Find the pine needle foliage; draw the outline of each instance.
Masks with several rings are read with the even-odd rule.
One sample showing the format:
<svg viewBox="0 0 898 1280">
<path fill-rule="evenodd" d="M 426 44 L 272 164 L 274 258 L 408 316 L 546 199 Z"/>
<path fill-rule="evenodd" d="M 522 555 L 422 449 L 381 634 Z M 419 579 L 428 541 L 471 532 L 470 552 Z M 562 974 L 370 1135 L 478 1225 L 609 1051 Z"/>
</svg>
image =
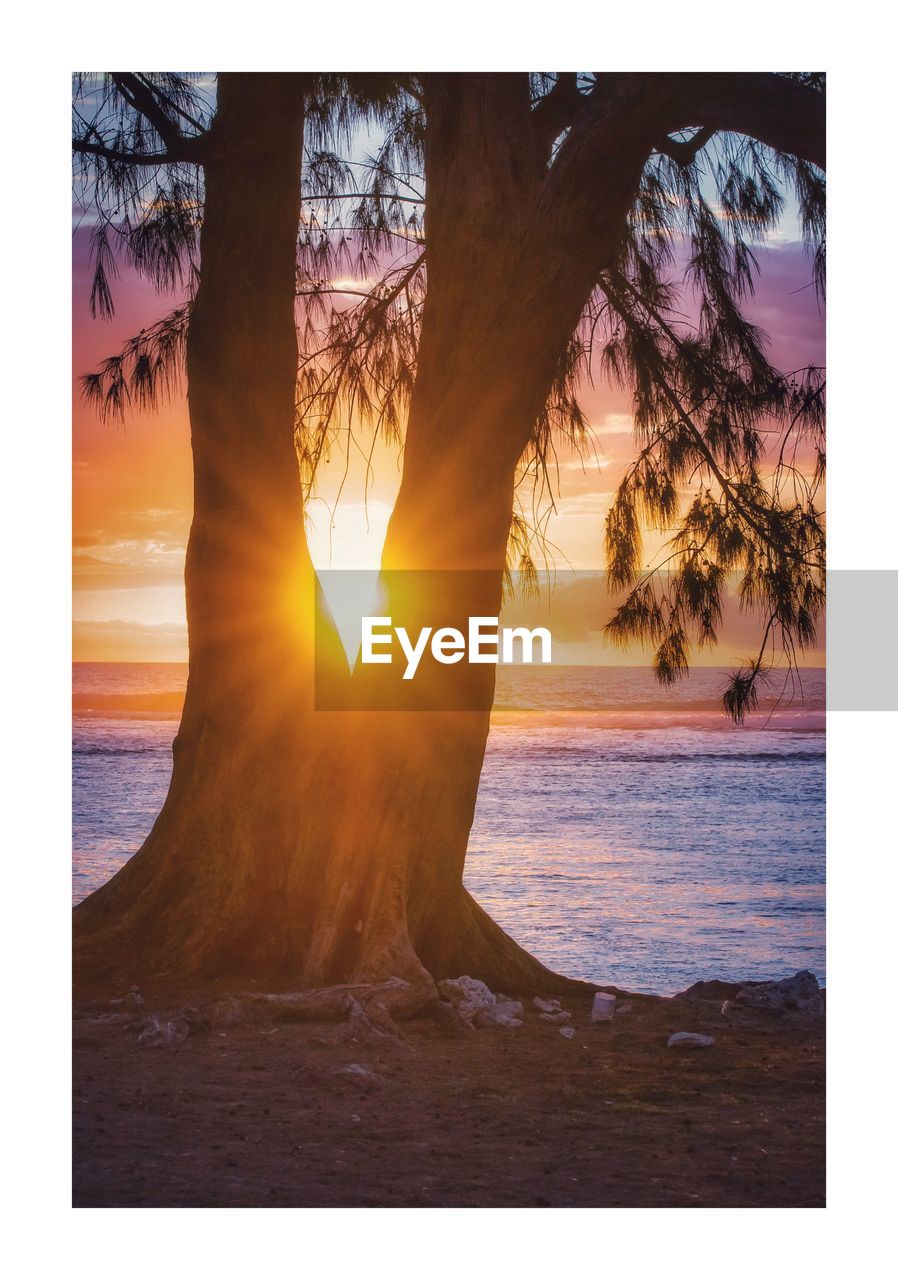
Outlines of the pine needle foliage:
<svg viewBox="0 0 898 1280">
<path fill-rule="evenodd" d="M 606 631 L 622 647 L 634 641 L 655 646 L 654 668 L 661 683 L 671 684 L 688 672 L 691 648 L 716 644 L 728 577 L 736 580 L 740 606 L 761 618 L 762 638 L 758 653 L 731 676 L 724 697 L 725 712 L 738 722 L 757 706 L 758 686 L 778 659 L 791 669 L 802 651 L 813 645 L 825 590 L 825 528 L 820 496 L 825 470 L 823 369 L 812 366 L 782 372 L 769 362 L 767 336 L 744 316 L 744 304 L 753 294 L 758 267 L 753 248 L 777 227 L 789 188 L 798 207 L 818 291 L 823 293 L 824 186 L 819 170 L 746 139 L 727 135 L 715 139 L 703 164 L 681 165 L 661 154 L 647 167 L 617 264 L 602 277 L 590 308 L 603 369 L 612 380 L 633 390 L 635 430 L 639 451 L 620 484 L 606 520 L 605 537 L 609 583 L 628 592 Z M 664 555 L 649 569 L 644 568 L 642 532 L 648 527 L 671 533 Z M 682 284 L 672 288 L 670 269 L 682 263 Z"/>
<path fill-rule="evenodd" d="M 184 300 L 166 316 L 141 331 L 81 381 L 83 394 L 104 418 L 123 422 L 128 410 L 153 408 L 174 393 L 181 383 L 191 299 L 198 280 L 198 239 L 203 205 L 203 182 L 199 148 L 208 131 L 214 103 L 214 88 L 210 76 L 169 74 L 112 73 L 74 75 L 72 121 L 74 203 L 78 226 L 89 226 L 92 281 L 89 301 L 91 314 L 107 320 L 115 314 L 114 283 L 123 264 L 133 268 L 162 294 L 179 294 Z"/>
<path fill-rule="evenodd" d="M 777 659 L 791 667 L 814 640 L 824 597 L 825 538 L 820 496 L 825 469 L 823 369 L 813 367 L 784 371 L 770 363 L 768 338 L 746 315 L 758 274 L 757 249 L 776 231 L 790 197 L 800 220 L 819 297 L 824 291 L 825 187 L 823 174 L 812 165 L 743 136 L 694 129 L 667 139 L 647 163 L 613 266 L 603 273 L 559 363 L 558 373 L 521 465 L 518 503 L 509 542 L 506 582 L 533 583 L 536 547 L 551 559 L 545 520 L 554 507 L 555 456 L 560 444 L 587 449 L 592 434 L 579 395 L 598 376 L 630 390 L 638 449 L 608 512 L 605 533 L 609 581 L 626 596 L 607 629 L 614 644 L 651 644 L 658 680 L 669 685 L 688 673 L 691 652 L 718 640 L 728 582 L 737 581 L 740 605 L 760 618 L 763 637 L 759 652 L 729 679 L 723 706 L 737 722 L 757 705 L 758 688 Z M 310 156 L 305 345 L 312 351 L 299 370 L 298 437 L 308 482 L 343 432 L 347 449 L 360 428 L 399 441 L 414 380 L 418 332 L 426 299 L 426 243 L 421 152 L 425 123 L 420 86 L 411 83 L 394 103 L 379 151 L 361 160 L 343 161 L 332 151 Z M 665 553 L 653 566 L 644 564 L 643 536 L 649 528 L 670 534 Z M 551 92 L 558 78 L 544 73 L 530 78 L 533 109 Z M 823 76 L 801 74 L 795 77 L 822 94 Z M 587 95 L 599 77 L 581 74 L 576 88 Z M 550 166 L 564 141 L 563 131 L 551 149 Z"/>
</svg>

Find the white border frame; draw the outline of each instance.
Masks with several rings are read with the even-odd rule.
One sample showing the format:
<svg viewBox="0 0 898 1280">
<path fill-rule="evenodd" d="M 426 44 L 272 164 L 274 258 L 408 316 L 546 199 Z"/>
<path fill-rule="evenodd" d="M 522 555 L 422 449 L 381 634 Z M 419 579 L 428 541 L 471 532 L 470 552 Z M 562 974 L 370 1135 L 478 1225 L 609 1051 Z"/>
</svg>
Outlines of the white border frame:
<svg viewBox="0 0 898 1280">
<path fill-rule="evenodd" d="M 113 66 L 138 51 L 142 65 L 262 69 L 422 67 L 461 70 L 577 65 L 588 47 L 604 69 L 745 70 L 792 66 L 829 72 L 830 226 L 830 543 L 832 568 L 896 568 L 894 505 L 869 487 L 896 474 L 896 433 L 877 400 L 875 384 L 892 368 L 893 291 L 891 164 L 893 57 L 882 8 L 857 3 L 840 21 L 803 6 L 764 2 L 737 13 L 705 0 L 683 9 L 653 1 L 611 12 L 596 3 L 556 3 L 545 17 L 482 0 L 367 14 L 358 0 L 312 13 L 313 36 L 303 40 L 303 8 L 256 2 L 250 27 L 237 6 L 163 2 L 137 14 L 105 4 L 8 18 L 4 84 L 7 149 L 5 342 L 13 373 L 5 386 L 7 587 L 3 671 L 11 703 L 2 740 L 12 799 L 4 813 L 7 874 L 7 1029 L 9 1180 L 21 1270 L 87 1276 L 189 1274 L 199 1267 L 226 1277 L 299 1266 L 332 1274 L 456 1276 L 458 1269 L 535 1276 L 576 1265 L 634 1276 L 686 1274 L 723 1263 L 732 1277 L 863 1267 L 885 1252 L 892 1198 L 886 1199 L 894 1145 L 893 1066 L 884 1041 L 892 1023 L 894 869 L 893 815 L 895 715 L 839 713 L 830 719 L 828 787 L 830 939 L 830 1209 L 763 1211 L 763 1223 L 724 1209 L 695 1220 L 686 1210 L 636 1210 L 651 1220 L 635 1222 L 625 1210 L 588 1210 L 534 1221 L 530 1211 L 348 1210 L 355 1222 L 334 1221 L 325 1210 L 256 1211 L 84 1210 L 69 1210 L 69 643 L 70 455 L 65 443 L 69 414 L 68 74 L 76 65 Z"/>
</svg>

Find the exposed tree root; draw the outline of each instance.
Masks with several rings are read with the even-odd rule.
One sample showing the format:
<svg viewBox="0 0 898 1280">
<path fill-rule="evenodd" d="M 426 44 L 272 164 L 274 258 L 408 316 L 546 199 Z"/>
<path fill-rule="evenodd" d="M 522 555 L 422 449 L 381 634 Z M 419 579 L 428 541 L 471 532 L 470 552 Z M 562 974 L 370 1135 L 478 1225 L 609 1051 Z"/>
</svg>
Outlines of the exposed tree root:
<svg viewBox="0 0 898 1280">
<path fill-rule="evenodd" d="M 346 984 L 306 991 L 283 993 L 245 993 L 213 1001 L 196 1012 L 191 1025 L 202 1027 L 247 1021 L 331 1021 L 352 1017 L 367 1027 L 388 1035 L 400 1036 L 395 1021 L 413 1017 L 435 1004 L 438 999 L 434 983 L 411 983 L 399 978 L 390 978 L 383 982 Z"/>
<path fill-rule="evenodd" d="M 139 1042 L 152 1046 L 182 1043 L 191 1033 L 250 1023 L 289 1022 L 349 1022 L 368 1036 L 405 1040 L 397 1022 L 438 1007 L 436 988 L 432 982 L 413 984 L 397 977 L 379 983 L 344 984 L 315 990 L 283 993 L 244 992 L 234 995 L 221 995 L 200 1003 L 155 1013 L 148 1010 L 144 998 L 135 987 L 124 1001 L 115 1001 L 113 1009 L 95 1004 L 82 1010 L 82 1016 L 109 1024 L 137 1030 Z"/>
<path fill-rule="evenodd" d="M 426 968 L 439 980 L 464 974 L 482 980 L 493 990 L 518 996 L 578 994 L 590 994 L 597 989 L 596 985 L 561 975 L 549 969 L 517 943 L 497 924 L 466 890 L 460 891 L 454 912 L 445 911 L 438 929 L 425 929 L 416 941 L 418 952 Z"/>
<path fill-rule="evenodd" d="M 173 987 L 171 968 L 151 1000 L 157 1011 L 153 1013 L 135 986 L 125 1000 L 95 1002 L 92 1007 L 80 1001 L 84 1014 L 136 1030 L 141 1043 L 151 1046 L 176 1045 L 193 1033 L 248 1023 L 307 1022 L 347 1022 L 366 1036 L 405 1040 L 398 1023 L 422 1014 L 453 1018 L 450 1010 L 440 1002 L 435 981 L 464 974 L 484 981 L 492 990 L 520 996 L 590 994 L 596 987 L 552 972 L 512 940 L 465 891 L 452 912 L 443 918 L 452 927 L 440 929 L 441 946 L 428 955 L 426 946 L 416 951 L 404 930 L 398 929 L 393 945 L 368 956 L 357 980 L 307 989 L 222 991 L 219 979 L 217 993 L 196 1000 L 196 993 L 209 985 L 186 975 Z M 389 958 L 414 958 L 403 970 L 408 976 L 372 977 Z M 264 982 L 263 973 L 255 973 L 254 982 Z M 131 981 L 139 975 L 132 969 Z"/>
</svg>

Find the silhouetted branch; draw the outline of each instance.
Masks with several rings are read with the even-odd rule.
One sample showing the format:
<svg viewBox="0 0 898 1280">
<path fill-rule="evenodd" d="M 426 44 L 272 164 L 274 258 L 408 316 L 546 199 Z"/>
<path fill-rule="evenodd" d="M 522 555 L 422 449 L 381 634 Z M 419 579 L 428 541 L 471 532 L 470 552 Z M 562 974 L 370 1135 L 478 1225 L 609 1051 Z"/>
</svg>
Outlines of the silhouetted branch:
<svg viewBox="0 0 898 1280">
<path fill-rule="evenodd" d="M 174 157 L 168 152 L 142 154 L 134 152 L 123 152 L 100 144 L 92 143 L 84 139 L 77 139 L 72 142 L 73 153 L 80 155 L 87 155 L 99 157 L 116 164 L 131 166 L 155 166 L 180 162 L 187 158 L 182 156 Z M 199 163 L 199 156 L 194 162 Z"/>
<path fill-rule="evenodd" d="M 705 126 L 695 133 L 690 139 L 682 141 L 667 137 L 658 145 L 657 150 L 662 154 L 673 160 L 683 168 L 693 163 L 698 153 L 710 140 L 714 135 L 715 129 Z"/>
<path fill-rule="evenodd" d="M 183 163 L 200 164 L 204 160 L 205 134 L 190 136 L 183 134 L 175 120 L 166 111 L 163 100 L 171 111 L 198 127 L 197 122 L 163 92 L 150 85 L 142 78 L 132 73 L 111 73 L 111 79 L 118 93 L 127 105 L 150 124 L 164 146 L 164 151 L 144 152 L 136 148 L 132 151 L 104 142 L 92 124 L 82 137 L 73 139 L 73 152 L 78 155 L 93 156 L 124 166 L 148 166 Z"/>
<path fill-rule="evenodd" d="M 168 400 L 179 387 L 184 365 L 191 305 L 187 303 L 172 310 L 169 314 L 126 341 L 118 353 L 102 361 L 97 370 L 81 377 L 81 392 L 86 402 L 92 405 L 103 419 L 124 422 L 127 411 L 136 405 L 140 409 L 156 408 L 162 402 Z"/>
<path fill-rule="evenodd" d="M 825 169 L 825 94 L 797 80 L 771 73 L 687 73 L 659 77 L 667 83 L 660 97 L 668 97 L 671 123 L 664 131 L 670 133 L 695 125 L 742 134 Z"/>
<path fill-rule="evenodd" d="M 175 122 L 167 115 L 153 89 L 133 73 L 111 73 L 113 81 L 122 97 L 150 123 L 168 150 L 175 148 L 184 138 Z"/>
</svg>

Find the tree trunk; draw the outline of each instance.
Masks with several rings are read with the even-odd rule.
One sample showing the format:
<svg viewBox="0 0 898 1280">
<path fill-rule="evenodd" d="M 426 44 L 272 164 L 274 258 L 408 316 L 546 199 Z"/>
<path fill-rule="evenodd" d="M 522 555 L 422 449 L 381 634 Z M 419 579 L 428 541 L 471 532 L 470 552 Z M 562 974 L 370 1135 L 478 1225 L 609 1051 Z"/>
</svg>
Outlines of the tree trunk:
<svg viewBox="0 0 898 1280">
<path fill-rule="evenodd" d="M 313 573 L 305 540 L 294 435 L 297 347 L 294 309 L 305 85 L 300 75 L 222 74 L 205 167 L 205 202 L 201 241 L 201 279 L 191 313 L 187 357 L 188 393 L 194 472 L 194 510 L 185 571 L 189 643 L 189 679 L 167 800 L 144 846 L 109 883 L 75 909 L 76 977 L 109 972 L 216 971 L 235 964 L 246 971 L 289 961 L 295 925 L 282 902 L 310 764 L 304 731 L 311 708 L 311 622 Z"/>
<path fill-rule="evenodd" d="M 532 247 L 533 224 L 544 166 L 537 137 L 528 145 L 530 114 L 526 76 L 465 75 L 429 77 L 426 133 L 428 292 L 406 437 L 402 481 L 383 550 L 385 612 L 412 633 L 435 617 L 434 591 L 452 596 L 452 617 L 439 620 L 464 630 L 468 616 L 499 614 L 517 466 L 550 391 L 558 363 L 590 290 L 585 280 L 559 280 L 546 246 Z M 358 829 L 366 830 L 364 862 L 377 870 L 370 889 L 328 906 L 334 929 L 347 940 L 354 929 L 360 954 L 371 937 L 381 939 L 373 952 L 397 945 L 395 928 L 383 937 L 383 919 L 400 917 L 403 950 L 437 978 L 469 973 L 508 993 L 562 991 L 578 984 L 552 973 L 508 937 L 463 888 L 464 863 L 489 730 L 495 667 L 450 668 L 470 700 L 470 709 L 368 713 L 368 767 L 358 773 L 333 850 L 350 876 L 359 863 Z M 391 914 L 377 908 L 378 893 L 391 897 Z M 351 732 L 358 743 L 364 721 L 357 716 Z M 373 678 L 359 672 L 365 696 Z M 405 590 L 404 573 L 413 575 L 413 585 Z"/>
<path fill-rule="evenodd" d="M 398 917 L 404 927 L 387 935 L 389 945 L 401 944 L 436 979 L 468 973 L 507 993 L 560 993 L 572 985 L 525 952 L 494 923 L 463 888 L 464 865 L 488 734 L 496 671 L 493 665 L 461 666 L 436 671 L 437 680 L 450 671 L 452 698 L 430 710 L 348 712 L 347 738 L 356 767 L 333 848 L 348 877 L 357 875 L 360 859 L 373 870 L 369 886 L 357 881 L 353 898 L 329 902 L 328 913 L 336 931 L 347 940 L 355 929 L 359 953 L 377 954 L 384 949 L 383 924 Z M 414 635 L 422 625 L 453 625 L 465 632 L 468 617 L 499 615 L 506 548 L 512 513 L 516 459 L 509 453 L 501 465 L 483 466 L 491 432 L 507 429 L 508 421 L 496 387 L 504 381 L 511 400 L 520 401 L 522 386 L 493 363 L 491 377 L 465 383 L 466 417 L 453 422 L 458 451 L 446 449 L 429 475 L 414 466 L 414 440 L 436 429 L 457 395 L 444 387 L 435 410 L 426 404 L 427 427 L 422 425 L 423 395 L 416 386 L 411 412 L 404 477 L 384 548 L 384 612 Z M 361 699 L 366 706 L 373 682 L 391 691 L 390 680 L 398 684 L 396 668 L 374 668 L 375 676 L 357 668 Z M 428 674 L 421 665 L 413 683 L 426 691 Z M 383 895 L 399 905 L 387 911 L 377 905 Z M 533 401 L 544 400 L 546 388 L 532 388 Z M 313 983 L 320 977 L 314 968 L 306 975 Z M 365 849 L 359 853 L 359 833 L 363 829 Z M 502 356 L 494 343 L 489 353 Z M 485 412 L 474 406 L 494 405 Z"/>
</svg>

